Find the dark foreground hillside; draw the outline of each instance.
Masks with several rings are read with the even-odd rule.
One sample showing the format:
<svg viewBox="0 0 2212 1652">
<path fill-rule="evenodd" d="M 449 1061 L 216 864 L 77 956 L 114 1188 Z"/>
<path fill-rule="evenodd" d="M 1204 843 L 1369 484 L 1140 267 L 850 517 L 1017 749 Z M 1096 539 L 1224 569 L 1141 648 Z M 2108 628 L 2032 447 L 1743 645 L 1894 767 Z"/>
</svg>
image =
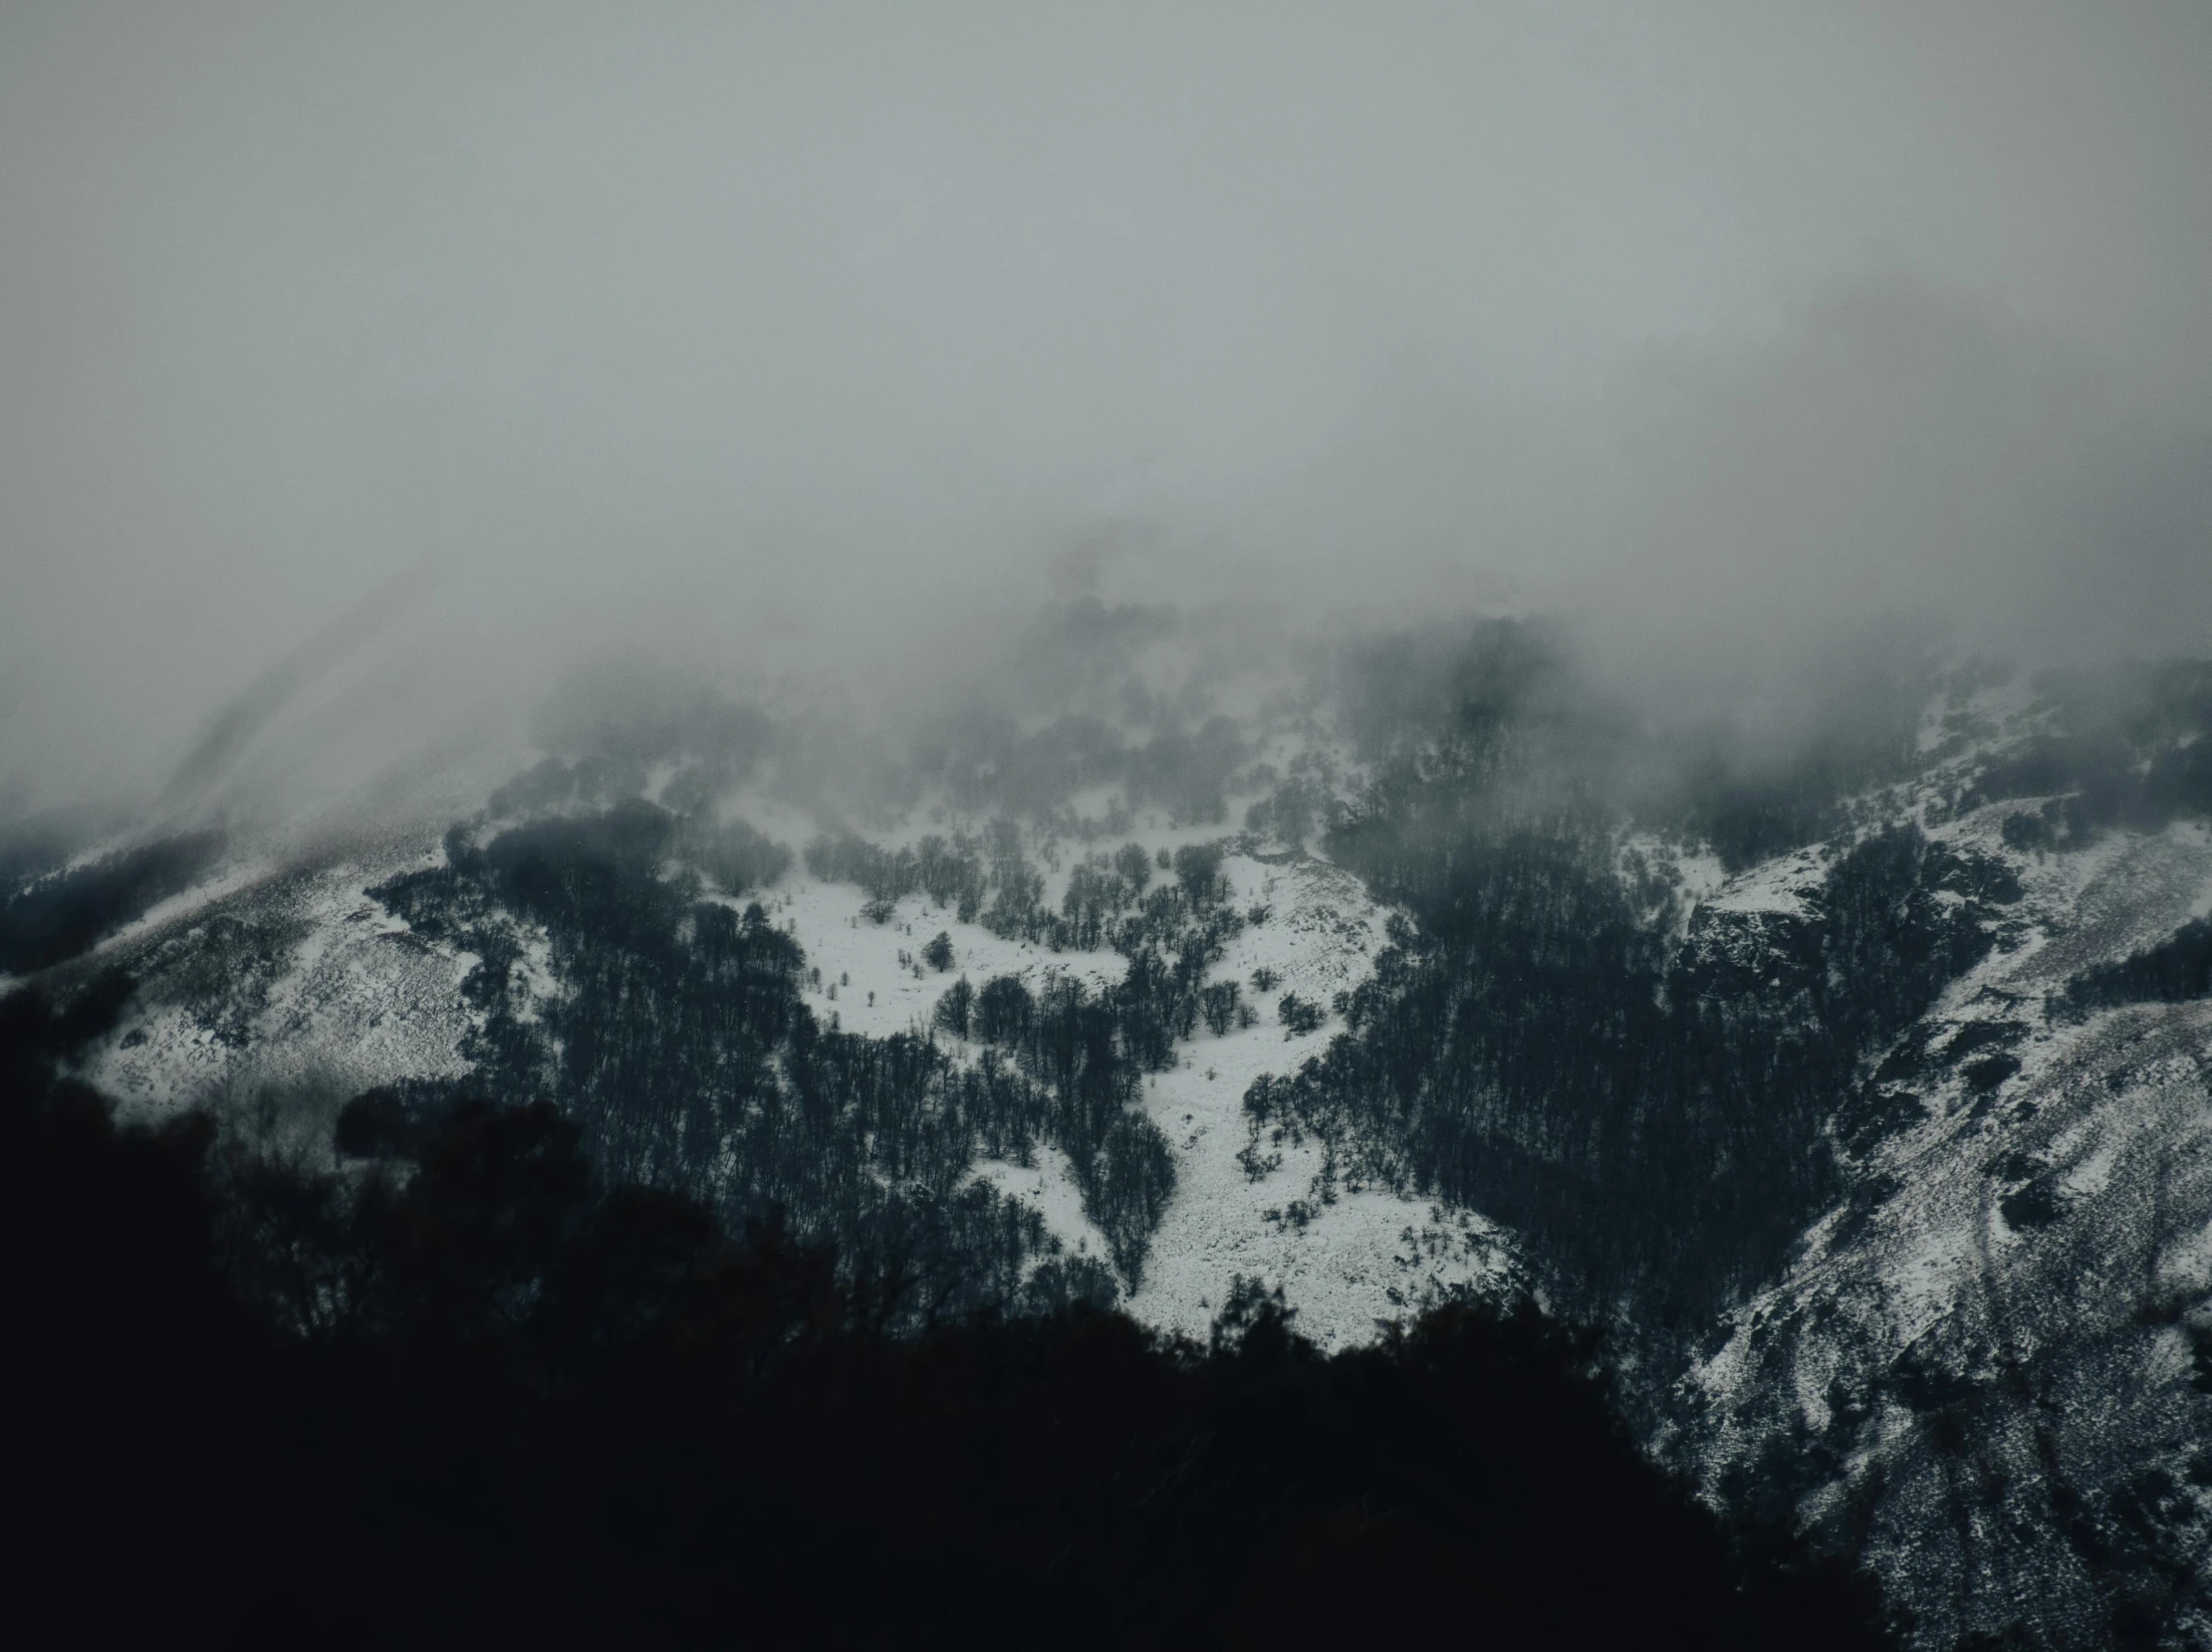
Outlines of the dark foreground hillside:
<svg viewBox="0 0 2212 1652">
<path fill-rule="evenodd" d="M 69 1051 L 112 1020 L 128 987 L 110 980 L 62 1010 L 27 992 L 0 1004 L 0 1288 L 16 1379 L 3 1470 L 19 1513 L 6 1598 L 41 1634 L 91 1642 L 126 1628 L 238 1643 L 392 1644 L 470 1638 L 752 1644 L 1308 1645 L 1420 1627 L 1421 1641 L 1493 1647 L 1851 1647 L 1884 1645 L 1860 1580 L 1729 1534 L 1637 1455 L 1606 1407 L 1589 1341 L 1528 1311 L 1446 1307 L 1366 1348 L 1324 1359 L 1298 1338 L 1277 1299 L 1242 1287 L 1224 1306 L 1210 1347 L 1167 1343 L 1115 1313 L 967 1321 L 891 1336 L 897 1278 L 851 1278 L 771 1225 L 730 1240 L 698 1205 L 639 1187 L 596 1188 L 572 1127 L 551 1108 L 460 1105 L 428 1119 L 373 1101 L 340 1115 L 343 1176 L 242 1154 L 196 1116 L 153 1130 L 117 1128 L 104 1099 L 62 1075 Z"/>
</svg>

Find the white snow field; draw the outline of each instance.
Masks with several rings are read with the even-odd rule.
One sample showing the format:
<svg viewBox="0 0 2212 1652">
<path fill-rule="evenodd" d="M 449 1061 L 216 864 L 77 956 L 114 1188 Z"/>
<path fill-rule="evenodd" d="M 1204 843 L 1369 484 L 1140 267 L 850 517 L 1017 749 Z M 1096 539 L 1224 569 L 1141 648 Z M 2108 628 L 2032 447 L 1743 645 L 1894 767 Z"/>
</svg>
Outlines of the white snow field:
<svg viewBox="0 0 2212 1652">
<path fill-rule="evenodd" d="M 1305 1037 L 1290 1038 L 1273 1017 L 1272 993 L 1261 998 L 1259 1024 L 1215 1039 L 1204 1031 L 1179 1051 L 1181 1064 L 1147 1083 L 1146 1110 L 1166 1135 L 1176 1156 L 1177 1188 L 1155 1237 L 1142 1288 L 1128 1302 L 1134 1315 L 1170 1330 L 1201 1336 L 1236 1274 L 1282 1287 L 1302 1332 L 1327 1349 L 1372 1338 L 1378 1321 L 1409 1316 L 1423 1299 L 1455 1285 L 1500 1292 L 1518 1281 L 1505 1236 L 1487 1221 L 1373 1189 L 1339 1189 L 1332 1204 L 1310 1197 L 1322 1156 L 1318 1146 L 1260 1143 L 1281 1165 L 1255 1180 L 1239 1157 L 1250 1138 L 1241 1104 L 1245 1090 L 1262 1073 L 1292 1071 L 1343 1028 L 1337 1016 Z M 1240 905 L 1265 904 L 1271 915 L 1232 942 L 1216 976 L 1250 983 L 1253 971 L 1271 969 L 1285 991 L 1324 1005 L 1362 982 L 1383 942 L 1384 912 L 1354 875 L 1308 855 L 1268 862 L 1237 855 L 1223 862 Z"/>
<path fill-rule="evenodd" d="M 1354 875 L 1310 855 L 1230 856 L 1221 862 L 1236 908 L 1268 907 L 1266 921 L 1243 929 L 1208 979 L 1239 981 L 1261 1019 L 1218 1039 L 1203 1029 L 1177 1049 L 1178 1065 L 1146 1079 L 1143 1106 L 1171 1144 L 1177 1184 L 1127 1307 L 1140 1321 L 1202 1337 L 1235 1276 L 1282 1288 L 1302 1332 L 1329 1349 L 1371 1338 L 1379 1321 L 1408 1315 L 1422 1300 L 1454 1287 L 1503 1292 L 1520 1283 L 1504 1235 L 1486 1220 L 1372 1189 L 1339 1191 L 1327 1205 L 1309 1194 L 1322 1157 L 1316 1147 L 1282 1146 L 1280 1165 L 1254 1180 L 1238 1157 L 1249 1139 L 1241 1099 L 1255 1077 L 1293 1070 L 1343 1028 L 1335 1015 L 1314 1033 L 1291 1039 L 1275 1018 L 1275 1000 L 1286 991 L 1322 1005 L 1364 980 L 1383 941 L 1384 912 Z M 1034 990 L 1051 974 L 1077 978 L 1096 993 L 1120 981 L 1127 962 L 1114 952 L 1064 952 L 1000 938 L 917 895 L 906 897 L 882 925 L 863 916 L 864 892 L 795 872 L 761 898 L 766 912 L 799 941 L 822 982 L 808 985 L 808 1001 L 825 1022 L 874 1036 L 927 1031 L 933 1006 L 952 981 L 1015 974 Z M 1085 1215 L 1065 1154 L 1041 1148 L 1032 1168 L 986 1161 L 975 1172 L 1005 1195 L 1034 1206 L 1069 1250 L 1103 1256 L 1103 1239 Z M 939 931 L 951 939 L 955 965 L 944 974 L 907 962 Z M 1205 833 L 1133 833 L 1149 852 Z M 1252 974 L 1266 968 L 1280 982 L 1263 995 L 1252 990 Z M 939 1033 L 943 1046 L 960 1053 L 962 1042 Z"/>
</svg>

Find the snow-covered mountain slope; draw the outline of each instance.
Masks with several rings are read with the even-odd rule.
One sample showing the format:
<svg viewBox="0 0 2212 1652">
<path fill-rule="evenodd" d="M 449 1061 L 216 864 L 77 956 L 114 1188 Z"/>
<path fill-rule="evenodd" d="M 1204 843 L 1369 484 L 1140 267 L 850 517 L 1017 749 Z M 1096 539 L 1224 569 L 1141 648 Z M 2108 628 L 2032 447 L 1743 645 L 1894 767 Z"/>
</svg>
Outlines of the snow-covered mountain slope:
<svg viewBox="0 0 2212 1652">
<path fill-rule="evenodd" d="M 210 881 L 154 909 L 72 969 L 123 968 L 138 985 L 131 1012 L 114 1037 L 97 1051 L 85 1075 L 128 1108 L 155 1111 L 247 1100 L 260 1091 L 348 1095 L 398 1079 L 456 1077 L 468 1070 L 460 1043 L 478 1020 L 458 991 L 476 959 L 413 935 L 366 890 L 396 872 L 433 862 L 440 854 L 434 836 L 422 834 L 360 846 L 284 868 L 247 858 L 218 869 Z"/>
<path fill-rule="evenodd" d="M 1504 1294 L 1516 1281 L 1505 1236 L 1482 1217 L 1373 1189 L 1338 1192 L 1328 1204 L 1305 1196 L 1322 1162 L 1318 1145 L 1291 1145 L 1270 1160 L 1250 1156 L 1241 1099 L 1254 1078 L 1294 1066 L 1328 1040 L 1333 1026 L 1293 1035 L 1273 1015 L 1273 996 L 1288 992 L 1321 1006 L 1359 986 L 1384 938 L 1384 911 L 1354 876 L 1308 853 L 1230 854 L 1219 865 L 1235 908 L 1266 914 L 1242 928 L 1209 973 L 1218 981 L 1270 983 L 1255 1024 L 1217 1034 L 1201 1026 L 1177 1049 L 1174 1066 L 1146 1077 L 1140 1105 L 1164 1135 L 1173 1157 L 1174 1188 L 1152 1239 L 1142 1284 L 1125 1303 L 1132 1314 L 1170 1330 L 1202 1336 L 1237 1275 L 1281 1286 L 1304 1333 L 1328 1348 L 1369 1338 L 1377 1324 L 1458 1288 Z M 788 926 L 810 960 L 809 1000 L 823 1020 L 871 1036 L 930 1032 L 932 1011 L 952 976 L 1020 978 L 1036 992 L 1052 977 L 1072 978 L 1101 994 L 1120 981 L 1128 962 L 1111 951 L 1061 950 L 1002 937 L 914 894 L 895 902 L 880 923 L 869 918 L 864 891 L 795 871 L 765 901 L 771 920 Z M 1084 1213 L 1067 1155 L 1040 1146 L 1027 1165 L 984 1159 L 974 1172 L 1004 1195 L 1038 1210 L 1070 1251 L 1103 1255 L 1103 1241 Z M 935 932 L 948 936 L 953 962 L 945 972 L 918 963 L 919 951 Z M 1150 852 L 1204 835 L 1137 828 L 1133 839 Z M 976 1048 L 940 1032 L 942 1045 L 972 1061 Z"/>
<path fill-rule="evenodd" d="M 65 986 L 117 964 L 138 983 L 132 1010 L 85 1074 L 137 1110 L 286 1098 L 323 1126 L 346 1096 L 396 1083 L 411 1107 L 469 1092 L 556 1100 L 607 1175 L 679 1185 L 737 1224 L 776 1207 L 864 1265 L 916 1281 L 922 1315 L 1113 1300 L 1162 1329 L 1202 1336 L 1237 1277 L 1282 1289 L 1304 1334 L 1339 1347 L 1443 1296 L 1535 1294 L 1559 1310 L 1612 1321 L 1630 1414 L 1725 1507 L 1798 1518 L 1872 1566 L 1933 1648 L 1981 1633 L 2012 1645 L 2212 1642 L 2212 997 L 2080 990 L 2212 910 L 2212 680 L 2180 676 L 2108 716 L 2094 695 L 1954 685 L 1918 732 L 1864 760 L 1882 784 L 1843 796 L 1832 764 L 1736 787 L 1674 752 L 1679 793 L 1606 794 L 1630 721 L 1579 713 L 1527 638 L 1498 632 L 1449 693 L 1379 675 L 1378 740 L 1340 742 L 1313 702 L 1112 727 L 1096 717 L 978 723 L 936 759 L 863 786 L 742 706 L 691 706 L 637 751 L 635 730 L 545 759 L 456 826 L 304 856 L 240 846 L 53 974 Z"/>
<path fill-rule="evenodd" d="M 2178 1644 L 2211 1635 L 2212 1363 L 2198 1360 L 2212 1326 L 2212 1001 L 2137 1004 L 2075 1015 L 2060 995 L 2076 973 L 2157 943 L 2212 904 L 2212 833 L 2191 822 L 2151 833 L 2119 832 L 2075 853 L 2014 857 L 2024 890 L 2010 943 L 1955 983 L 1882 1065 L 1906 1114 L 1903 1127 L 1852 1163 L 1848 1196 L 1814 1227 L 1788 1276 L 1742 1307 L 1680 1387 L 1676 1449 L 1721 1501 L 1792 1513 L 1861 1553 L 1919 1618 L 1918 1642 L 1939 1647 L 1976 1632 L 2005 1645 Z M 2002 807 L 1973 815 L 1939 834 L 1999 854 Z"/>
<path fill-rule="evenodd" d="M 1320 1157 L 1309 1145 L 1257 1160 L 1247 1153 L 1242 1097 L 1254 1077 L 1294 1066 L 1335 1031 L 1325 1007 L 1365 980 L 1386 916 L 1356 878 L 1307 853 L 1278 852 L 1266 858 L 1234 853 L 1220 863 L 1226 898 L 1244 918 L 1208 978 L 1238 984 L 1252 1001 L 1251 1025 L 1194 1029 L 1167 1068 L 1144 1079 L 1139 1107 L 1160 1129 L 1173 1160 L 1173 1181 L 1130 1311 L 1167 1329 L 1201 1336 L 1237 1275 L 1282 1286 L 1305 1333 L 1327 1346 L 1343 1345 L 1448 1291 L 1504 1292 L 1518 1283 L 1505 1235 L 1478 1215 L 1373 1189 L 1344 1190 L 1327 1203 L 1307 1197 Z M 239 856 L 71 967 L 81 973 L 120 965 L 139 984 L 130 1015 L 89 1061 L 85 1076 L 141 1114 L 282 1095 L 325 1111 L 353 1093 L 404 1080 L 466 1082 L 485 1016 L 464 987 L 482 960 L 445 935 L 421 936 L 371 892 L 396 875 L 443 865 L 446 851 L 431 837 L 407 837 L 284 868 Z M 877 908 L 863 889 L 795 868 L 757 895 L 768 921 L 804 949 L 803 997 L 823 1025 L 871 1038 L 924 1037 L 970 1067 L 984 1048 L 933 1025 L 934 1009 L 952 981 L 1012 977 L 1041 993 L 1052 980 L 1076 981 L 1095 999 L 1110 993 L 1129 967 L 1122 955 L 1008 938 L 917 893 Z M 1013 1160 L 978 1157 L 972 1179 L 1036 1213 L 1069 1255 L 1104 1257 L 1106 1245 L 1085 1210 L 1074 1162 L 1042 1142 Z M 526 1005 L 567 994 L 544 937 L 523 926 L 514 976 Z M 1293 1035 L 1273 1013 L 1279 993 L 1294 993 L 1325 1011 L 1319 1029 Z M 1203 832 L 1135 827 L 1148 856 L 1205 838 Z M 938 932 L 951 942 L 950 967 L 929 968 L 920 952 Z"/>
<path fill-rule="evenodd" d="M 1486 1219 L 1371 1188 L 1338 1190 L 1330 1203 L 1306 1197 L 1323 1160 L 1318 1143 L 1292 1144 L 1262 1158 L 1249 1151 L 1242 1099 L 1254 1078 L 1296 1065 L 1332 1029 L 1295 1036 L 1269 1018 L 1217 1038 L 1201 1031 L 1172 1070 L 1155 1076 L 1146 1088 L 1144 1106 L 1175 1148 L 1178 1185 L 1154 1239 L 1155 1257 L 1130 1311 L 1174 1330 L 1202 1334 L 1232 1274 L 1282 1286 L 1305 1334 L 1330 1347 L 1367 1339 L 1376 1325 L 1458 1287 L 1503 1294 L 1517 1282 L 1506 1237 Z M 1242 981 L 1269 971 L 1285 990 L 1323 1005 L 1360 985 L 1383 939 L 1383 911 L 1353 875 L 1302 854 L 1269 862 L 1234 856 L 1223 867 L 1239 891 L 1270 910 L 1266 922 L 1243 931 L 1222 962 L 1223 974 Z"/>
</svg>

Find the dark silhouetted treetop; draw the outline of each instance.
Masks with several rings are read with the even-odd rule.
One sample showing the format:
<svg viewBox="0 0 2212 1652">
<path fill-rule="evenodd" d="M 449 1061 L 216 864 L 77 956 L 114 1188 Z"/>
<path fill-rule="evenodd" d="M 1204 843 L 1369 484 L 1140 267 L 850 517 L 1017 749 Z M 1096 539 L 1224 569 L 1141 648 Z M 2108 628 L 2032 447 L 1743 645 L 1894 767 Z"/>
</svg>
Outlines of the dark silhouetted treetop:
<svg viewBox="0 0 2212 1652">
<path fill-rule="evenodd" d="M 2035 680 L 2046 732 L 1984 765 L 1959 803 L 1961 808 L 2012 800 L 2040 800 L 2036 809 L 2013 812 L 2004 823 L 2005 841 L 2016 848 L 2062 850 L 2083 847 L 2110 826 L 2155 829 L 2174 819 L 2212 816 L 2212 662 L 2180 660 L 2150 666 L 2132 665 L 2080 674 L 2045 673 Z"/>
<path fill-rule="evenodd" d="M 2066 989 L 2066 1001 L 2078 1010 L 2150 1002 L 2179 1002 L 2212 997 L 2212 920 L 2196 919 L 2181 926 L 2172 936 L 2121 961 L 2095 966 L 2071 978 Z"/>
<path fill-rule="evenodd" d="M 932 1018 L 934 1025 L 962 1039 L 969 1037 L 974 1020 L 975 992 L 964 975 L 941 996 L 934 1008 Z"/>
<path fill-rule="evenodd" d="M 205 832 L 167 837 L 135 848 L 117 852 L 75 869 L 57 870 L 23 883 L 0 901 L 0 974 L 28 974 L 79 956 L 112 932 L 139 917 L 158 902 L 189 887 L 219 855 L 225 841 L 219 833 Z"/>
<path fill-rule="evenodd" d="M 1319 1005 L 1301 998 L 1294 993 L 1286 993 L 1279 999 L 1277 1007 L 1278 1020 L 1286 1029 L 1286 1037 L 1304 1036 L 1319 1029 L 1326 1019 L 1326 1011 Z"/>
<path fill-rule="evenodd" d="M 477 1091 L 512 1102 L 545 1095 L 582 1129 L 589 1159 L 608 1177 L 663 1185 L 709 1202 L 732 1228 L 779 1210 L 805 1240 L 831 1243 L 858 1268 L 899 1268 L 915 1282 L 900 1309 L 925 1318 L 979 1306 L 1018 1309 L 1027 1274 L 1061 1249 L 1038 1215 L 970 1174 L 978 1157 L 1024 1157 L 1040 1142 L 1068 1152 L 1087 1211 L 1111 1238 L 1109 1260 L 1133 1286 L 1172 1177 L 1150 1121 L 1114 1122 L 1137 1101 L 1141 1070 L 1162 1065 L 1196 1014 L 1186 978 L 1202 961 L 1150 962 L 1105 1001 L 1065 982 L 1029 1015 L 985 986 L 979 1036 L 1010 1048 L 1014 1061 L 963 1066 L 926 1037 L 871 1039 L 820 1026 L 800 991 L 805 959 L 762 909 L 694 898 L 695 885 L 671 871 L 686 828 L 679 818 L 635 798 L 599 814 L 535 819 L 475 847 L 465 832 L 450 836 L 447 866 L 405 875 L 372 891 L 421 933 L 446 936 L 481 960 L 463 988 L 484 1019 L 466 1045 Z M 537 999 L 521 966 L 529 925 L 542 932 L 559 994 Z M 920 877 L 974 861 L 927 844 L 887 861 Z M 886 861 L 859 839 L 821 839 L 809 852 L 837 868 L 864 849 L 863 868 Z"/>
<path fill-rule="evenodd" d="M 1639 1456 L 1608 1407 L 1593 1340 L 1520 1309 L 1449 1305 L 1367 1347 L 1325 1358 L 1301 1338 L 1279 1292 L 1236 1281 L 1207 1346 L 1166 1340 L 1091 1303 L 1107 1281 L 1093 1261 L 1061 1257 L 1036 1270 L 1031 1316 L 964 1315 L 889 1334 L 912 1280 L 799 1241 L 771 1215 L 732 1237 L 706 1207 L 667 1190 L 609 1184 L 589 1172 L 576 1130 L 551 1108 L 403 1098 L 412 1130 L 395 1132 L 382 1103 L 348 1109 L 350 1138 L 393 1154 L 324 1171 L 217 1142 L 206 1121 L 121 1130 L 102 1098 L 61 1075 L 83 1041 L 113 1024 L 124 983 L 62 1008 L 27 993 L 0 1003 L 0 1285 L 26 1356 L 13 1373 L 26 1428 L 10 1458 L 10 1492 L 39 1515 L 15 1541 L 14 1607 L 99 1640 L 195 1621 L 220 1640 L 388 1645 L 437 1626 L 478 1637 L 692 1642 L 739 1632 L 773 1642 L 1013 1644 L 1131 1645 L 1301 1644 L 1457 1618 L 1500 1647 L 1869 1648 L 1885 1644 L 1865 1582 L 1774 1539 L 1739 1539 Z"/>
</svg>

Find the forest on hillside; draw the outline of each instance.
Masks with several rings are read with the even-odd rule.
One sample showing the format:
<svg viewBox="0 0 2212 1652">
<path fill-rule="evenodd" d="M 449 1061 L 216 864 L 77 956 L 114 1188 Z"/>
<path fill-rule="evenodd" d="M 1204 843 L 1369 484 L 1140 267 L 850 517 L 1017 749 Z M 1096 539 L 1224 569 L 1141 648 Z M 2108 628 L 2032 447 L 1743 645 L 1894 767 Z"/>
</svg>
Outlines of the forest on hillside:
<svg viewBox="0 0 2212 1652">
<path fill-rule="evenodd" d="M 897 1332 L 914 1276 L 799 1242 L 773 1217 L 731 1235 L 695 1200 L 594 1174 L 579 1128 L 552 1107 L 459 1100 L 427 1117 L 367 1096 L 339 1114 L 333 1170 L 256 1149 L 202 1114 L 128 1128 L 67 1066 L 127 1003 L 131 983 L 109 976 L 66 1005 L 26 990 L 0 1003 L 0 1281 L 29 1361 L 9 1440 L 11 1488 L 39 1518 L 11 1554 L 11 1598 L 86 1637 L 194 1625 L 226 1643 L 353 1645 L 534 1635 L 832 1644 L 957 1637 L 972 1644 L 1300 1644 L 1452 1623 L 1491 1646 L 1872 1647 L 1886 1644 L 1870 1585 L 1838 1562 L 1812 1563 L 1780 1533 L 1728 1529 L 1639 1455 L 1608 1404 L 1600 1343 L 1521 1307 L 1448 1306 L 1334 1358 L 1304 1343 L 1280 1295 L 1240 1283 L 1203 1345 L 1169 1339 L 1080 1302 L 1029 1317 L 974 1310 Z"/>
</svg>

